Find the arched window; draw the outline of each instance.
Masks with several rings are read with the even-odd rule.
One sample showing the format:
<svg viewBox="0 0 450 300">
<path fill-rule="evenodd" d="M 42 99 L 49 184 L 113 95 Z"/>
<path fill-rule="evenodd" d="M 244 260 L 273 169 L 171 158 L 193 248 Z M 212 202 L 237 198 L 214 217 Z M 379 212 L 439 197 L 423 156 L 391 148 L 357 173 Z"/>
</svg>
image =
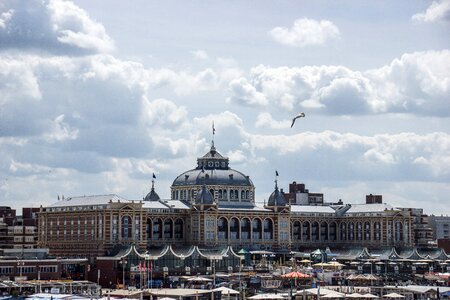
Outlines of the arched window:
<svg viewBox="0 0 450 300">
<path fill-rule="evenodd" d="M 164 224 L 164 239 L 172 239 L 173 237 L 173 221 L 170 219 L 165 219 Z"/>
<path fill-rule="evenodd" d="M 401 221 L 396 221 L 395 224 L 395 241 L 399 242 L 402 241 L 403 241 L 403 223 L 402 225 Z"/>
<path fill-rule="evenodd" d="M 252 222 L 252 239 L 255 240 L 261 240 L 262 234 L 262 227 L 261 220 L 259 219 L 253 219 Z"/>
<path fill-rule="evenodd" d="M 340 240 L 343 241 L 347 240 L 347 224 L 345 223 L 341 223 L 340 226 Z"/>
<path fill-rule="evenodd" d="M 263 224 L 264 232 L 264 240 L 272 240 L 273 238 L 273 222 L 272 220 L 267 218 L 268 219 L 265 219 Z"/>
<path fill-rule="evenodd" d="M 320 225 L 320 240 L 324 241 L 328 240 L 328 224 L 326 222 L 322 222 Z"/>
<path fill-rule="evenodd" d="M 239 198 L 239 194 L 238 190 L 233 191 L 235 192 L 235 200 L 238 200 Z"/>
<path fill-rule="evenodd" d="M 251 199 L 249 197 L 249 191 L 248 190 L 244 193 L 246 193 L 245 199 L 247 200 Z"/>
<path fill-rule="evenodd" d="M 364 225 L 364 231 L 363 236 L 364 234 L 364 240 L 366 240 L 367 241 L 371 239 L 371 231 L 370 222 L 365 222 Z"/>
<path fill-rule="evenodd" d="M 240 227 L 239 220 L 236 218 L 231 218 L 230 221 L 230 239 L 239 239 L 239 225 Z"/>
<path fill-rule="evenodd" d="M 348 225 L 348 240 L 354 240 L 355 236 L 355 234 L 354 223 L 352 222 L 351 221 Z"/>
<path fill-rule="evenodd" d="M 292 239 L 295 240 L 301 240 L 301 223 L 298 221 L 294 221 L 292 225 Z"/>
<path fill-rule="evenodd" d="M 183 220 L 181 219 L 176 219 L 175 224 L 174 233 L 175 231 L 175 239 L 179 239 L 177 240 L 183 239 Z"/>
<path fill-rule="evenodd" d="M 157 218 L 153 220 L 153 234 L 152 238 L 155 240 L 159 240 L 162 239 L 163 235 L 162 223 L 161 219 Z"/>
<path fill-rule="evenodd" d="M 381 240 L 381 223 L 379 222 L 375 222 L 374 225 L 374 240 L 378 241 Z"/>
<path fill-rule="evenodd" d="M 363 230 L 362 228 L 362 224 L 361 222 L 357 222 L 356 225 L 356 239 L 358 240 L 362 240 L 363 238 L 362 234 Z"/>
<path fill-rule="evenodd" d="M 311 239 L 311 230 L 310 223 L 307 221 L 306 221 L 302 223 L 302 240 L 305 241 L 310 241 Z"/>
<path fill-rule="evenodd" d="M 219 218 L 218 221 L 217 225 L 218 227 L 218 238 L 221 239 L 228 239 L 228 223 L 227 219 L 222 217 L 223 218 Z"/>
<path fill-rule="evenodd" d="M 331 222 L 329 225 L 329 240 L 334 241 L 338 240 L 337 239 L 337 226 L 336 222 Z"/>
<path fill-rule="evenodd" d="M 122 219 L 122 237 L 124 240 L 131 239 L 132 235 L 132 221 L 130 216 L 124 216 Z"/>
<path fill-rule="evenodd" d="M 250 224 L 250 220 L 246 218 L 243 218 L 241 221 L 241 237 L 243 240 L 247 240 L 250 239 L 250 235 L 251 229 Z"/>
<path fill-rule="evenodd" d="M 245 196 L 245 191 L 243 190 L 241 190 L 241 199 L 246 199 Z"/>
<path fill-rule="evenodd" d="M 312 241 L 316 241 L 319 240 L 320 236 L 319 226 L 318 222 L 314 221 L 311 225 L 311 239 Z"/>
</svg>

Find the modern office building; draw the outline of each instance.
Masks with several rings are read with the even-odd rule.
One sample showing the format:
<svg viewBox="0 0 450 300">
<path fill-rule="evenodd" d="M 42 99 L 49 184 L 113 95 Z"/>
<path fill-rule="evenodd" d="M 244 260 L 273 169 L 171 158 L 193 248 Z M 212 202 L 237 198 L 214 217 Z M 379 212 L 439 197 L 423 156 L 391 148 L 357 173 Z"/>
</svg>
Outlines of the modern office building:
<svg viewBox="0 0 450 300">
<path fill-rule="evenodd" d="M 0 249 L 19 248 L 36 248 L 37 244 L 37 212 L 39 212 L 40 208 L 22 208 L 22 215 L 18 216 L 16 214 L 16 210 L 9 207 L 0 207 Z"/>
</svg>

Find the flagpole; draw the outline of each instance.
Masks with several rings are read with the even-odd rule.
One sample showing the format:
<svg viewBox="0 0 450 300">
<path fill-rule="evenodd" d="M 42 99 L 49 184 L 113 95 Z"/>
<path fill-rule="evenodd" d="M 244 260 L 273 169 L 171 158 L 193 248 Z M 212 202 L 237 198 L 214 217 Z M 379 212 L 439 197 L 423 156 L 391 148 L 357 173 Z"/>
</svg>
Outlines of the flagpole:
<svg viewBox="0 0 450 300">
<path fill-rule="evenodd" d="M 215 131 L 214 120 L 212 123 L 212 131 L 213 135 L 212 140 L 212 145 L 214 148 L 214 143 Z"/>
</svg>

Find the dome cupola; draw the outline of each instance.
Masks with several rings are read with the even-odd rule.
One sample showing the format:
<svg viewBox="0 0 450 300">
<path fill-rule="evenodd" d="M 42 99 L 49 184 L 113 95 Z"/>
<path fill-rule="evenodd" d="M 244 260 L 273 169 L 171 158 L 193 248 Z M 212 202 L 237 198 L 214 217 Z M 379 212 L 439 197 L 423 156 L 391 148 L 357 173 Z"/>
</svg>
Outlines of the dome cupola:
<svg viewBox="0 0 450 300">
<path fill-rule="evenodd" d="M 282 192 L 278 189 L 277 182 L 278 173 L 276 170 L 275 189 L 270 196 L 268 200 L 268 205 L 266 206 L 278 206 L 278 207 L 282 206 L 286 206 L 286 200 Z"/>
<path fill-rule="evenodd" d="M 205 183 L 202 187 L 202 189 L 197 193 L 195 201 L 195 204 L 208 205 L 213 205 L 214 203 L 214 198 L 210 191 L 207 189 Z"/>
<path fill-rule="evenodd" d="M 153 173 L 152 185 L 151 190 L 146 196 L 143 200 L 146 201 L 159 201 L 160 199 L 159 195 L 155 192 L 154 185 L 156 176 Z"/>
</svg>

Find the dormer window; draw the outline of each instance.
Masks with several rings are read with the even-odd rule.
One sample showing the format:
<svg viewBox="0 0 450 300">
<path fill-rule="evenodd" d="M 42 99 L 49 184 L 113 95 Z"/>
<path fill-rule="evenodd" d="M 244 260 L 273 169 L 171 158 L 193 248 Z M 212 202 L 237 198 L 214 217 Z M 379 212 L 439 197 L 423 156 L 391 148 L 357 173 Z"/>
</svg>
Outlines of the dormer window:
<svg viewBox="0 0 450 300">
<path fill-rule="evenodd" d="M 217 169 L 220 165 L 220 163 L 219 162 L 215 162 L 215 166 Z"/>
<path fill-rule="evenodd" d="M 225 162 L 221 162 L 221 167 L 224 168 L 226 167 L 226 163 Z"/>
<path fill-rule="evenodd" d="M 209 167 L 213 167 L 213 162 L 211 161 L 209 161 L 208 164 Z"/>
</svg>

